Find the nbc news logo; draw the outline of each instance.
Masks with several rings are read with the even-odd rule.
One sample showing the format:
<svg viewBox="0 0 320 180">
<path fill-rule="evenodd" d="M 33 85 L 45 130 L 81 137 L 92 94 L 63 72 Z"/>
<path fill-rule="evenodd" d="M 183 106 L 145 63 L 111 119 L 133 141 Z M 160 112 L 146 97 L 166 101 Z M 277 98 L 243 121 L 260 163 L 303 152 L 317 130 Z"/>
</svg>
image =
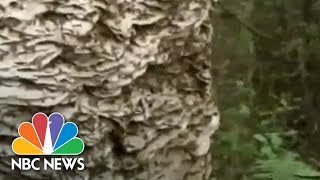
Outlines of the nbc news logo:
<svg viewBox="0 0 320 180">
<path fill-rule="evenodd" d="M 29 169 L 38 170 L 43 169 L 62 170 L 62 169 L 69 170 L 73 170 L 76 166 L 78 170 L 83 170 L 85 167 L 83 162 L 84 158 L 58 158 L 54 157 L 49 160 L 45 158 L 41 161 L 39 156 L 48 156 L 52 155 L 57 156 L 66 155 L 71 156 L 80 155 L 84 149 L 84 142 L 80 138 L 76 137 L 78 133 L 78 128 L 76 124 L 72 122 L 65 122 L 64 117 L 59 113 L 53 113 L 48 117 L 43 113 L 36 113 L 32 119 L 32 123 L 26 122 L 19 125 L 18 132 L 20 136 L 12 142 L 12 149 L 15 154 L 20 155 L 37 156 L 34 158 L 18 158 L 18 160 L 12 158 L 11 167 L 13 171 L 16 168 L 20 170 L 31 170 Z"/>
</svg>

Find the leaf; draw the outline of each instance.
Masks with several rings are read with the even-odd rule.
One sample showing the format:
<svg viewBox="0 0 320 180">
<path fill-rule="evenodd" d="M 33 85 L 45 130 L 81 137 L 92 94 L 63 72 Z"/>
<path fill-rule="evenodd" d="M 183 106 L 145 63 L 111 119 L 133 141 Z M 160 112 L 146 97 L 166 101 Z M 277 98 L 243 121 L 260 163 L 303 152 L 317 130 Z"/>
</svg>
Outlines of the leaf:
<svg viewBox="0 0 320 180">
<path fill-rule="evenodd" d="M 320 172 L 316 170 L 302 161 L 298 160 L 295 155 L 294 153 L 288 152 L 287 154 L 280 158 L 276 158 L 264 160 L 258 160 L 256 163 L 254 170 L 255 172 L 252 177 L 258 179 L 264 178 L 266 179 L 271 177 L 272 180 L 297 180 L 298 177 L 303 180 L 304 179 L 306 180 L 312 178 L 320 178 Z"/>
<path fill-rule="evenodd" d="M 265 136 L 264 136 L 260 134 L 255 134 L 254 137 L 255 139 L 264 144 L 268 144 L 268 141 Z"/>
<path fill-rule="evenodd" d="M 271 143 L 273 147 L 277 149 L 280 148 L 283 143 L 283 141 L 281 137 L 280 138 L 278 133 L 271 133 L 270 138 Z"/>
<path fill-rule="evenodd" d="M 308 178 L 315 177 L 320 178 L 320 172 L 314 169 L 308 165 L 303 163 L 301 163 L 300 162 L 299 167 L 297 170 L 296 175 L 302 177 L 310 177 Z"/>
</svg>

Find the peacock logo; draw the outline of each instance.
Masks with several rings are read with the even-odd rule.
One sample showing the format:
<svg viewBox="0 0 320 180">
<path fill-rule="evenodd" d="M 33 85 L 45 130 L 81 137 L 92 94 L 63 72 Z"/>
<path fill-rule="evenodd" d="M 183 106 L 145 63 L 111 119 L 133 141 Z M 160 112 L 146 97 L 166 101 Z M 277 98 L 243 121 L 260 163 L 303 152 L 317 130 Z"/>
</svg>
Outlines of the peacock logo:
<svg viewBox="0 0 320 180">
<path fill-rule="evenodd" d="M 18 132 L 21 137 L 15 139 L 12 144 L 12 148 L 14 152 L 18 155 L 78 155 L 82 153 L 84 149 L 84 142 L 80 138 L 76 137 L 78 133 L 78 128 L 76 124 L 72 122 L 65 122 L 63 115 L 57 112 L 53 113 L 48 117 L 43 113 L 39 112 L 34 115 L 32 119 L 32 123 L 28 122 L 21 123 L 18 129 Z"/>
</svg>

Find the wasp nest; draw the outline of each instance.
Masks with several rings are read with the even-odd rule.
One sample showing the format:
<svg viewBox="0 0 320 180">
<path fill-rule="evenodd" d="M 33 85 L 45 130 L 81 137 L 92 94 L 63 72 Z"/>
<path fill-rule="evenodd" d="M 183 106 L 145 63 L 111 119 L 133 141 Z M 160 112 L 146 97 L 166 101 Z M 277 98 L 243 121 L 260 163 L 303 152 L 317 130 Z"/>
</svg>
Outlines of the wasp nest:
<svg viewBox="0 0 320 180">
<path fill-rule="evenodd" d="M 211 161 L 209 152 L 211 136 L 218 127 L 219 115 L 211 97 L 210 50 L 211 28 L 209 21 L 210 0 L 178 0 L 174 1 L 164 0 L 0 0 L 0 157 L 0 177 L 21 177 L 33 179 L 42 179 L 46 178 L 61 179 L 154 180 L 205 180 L 209 178 Z M 15 156 L 11 149 L 11 142 L 17 136 L 17 126 L 24 121 L 30 121 L 33 114 L 40 111 L 47 113 L 56 112 L 62 113 L 67 121 L 72 121 L 79 125 L 79 137 L 84 140 L 86 147 L 85 151 L 81 156 L 85 158 L 86 171 L 78 172 L 34 172 L 30 171 L 15 173 L 11 171 L 9 158 Z"/>
</svg>

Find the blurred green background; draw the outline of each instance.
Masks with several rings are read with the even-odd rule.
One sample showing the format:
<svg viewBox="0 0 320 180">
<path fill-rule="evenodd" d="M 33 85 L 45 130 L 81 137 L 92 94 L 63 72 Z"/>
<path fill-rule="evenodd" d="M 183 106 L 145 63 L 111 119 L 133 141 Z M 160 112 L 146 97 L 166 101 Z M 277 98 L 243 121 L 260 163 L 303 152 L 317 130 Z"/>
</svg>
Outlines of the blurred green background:
<svg viewBox="0 0 320 180">
<path fill-rule="evenodd" d="M 214 7 L 212 11 L 214 32 L 213 45 L 213 63 L 214 83 L 217 94 L 218 103 L 222 116 L 220 131 L 215 134 L 213 151 L 214 161 L 214 179 L 229 180 L 267 179 L 274 180 L 320 179 L 320 77 L 320 1 L 316 0 L 222 0 L 214 3 Z"/>
</svg>

